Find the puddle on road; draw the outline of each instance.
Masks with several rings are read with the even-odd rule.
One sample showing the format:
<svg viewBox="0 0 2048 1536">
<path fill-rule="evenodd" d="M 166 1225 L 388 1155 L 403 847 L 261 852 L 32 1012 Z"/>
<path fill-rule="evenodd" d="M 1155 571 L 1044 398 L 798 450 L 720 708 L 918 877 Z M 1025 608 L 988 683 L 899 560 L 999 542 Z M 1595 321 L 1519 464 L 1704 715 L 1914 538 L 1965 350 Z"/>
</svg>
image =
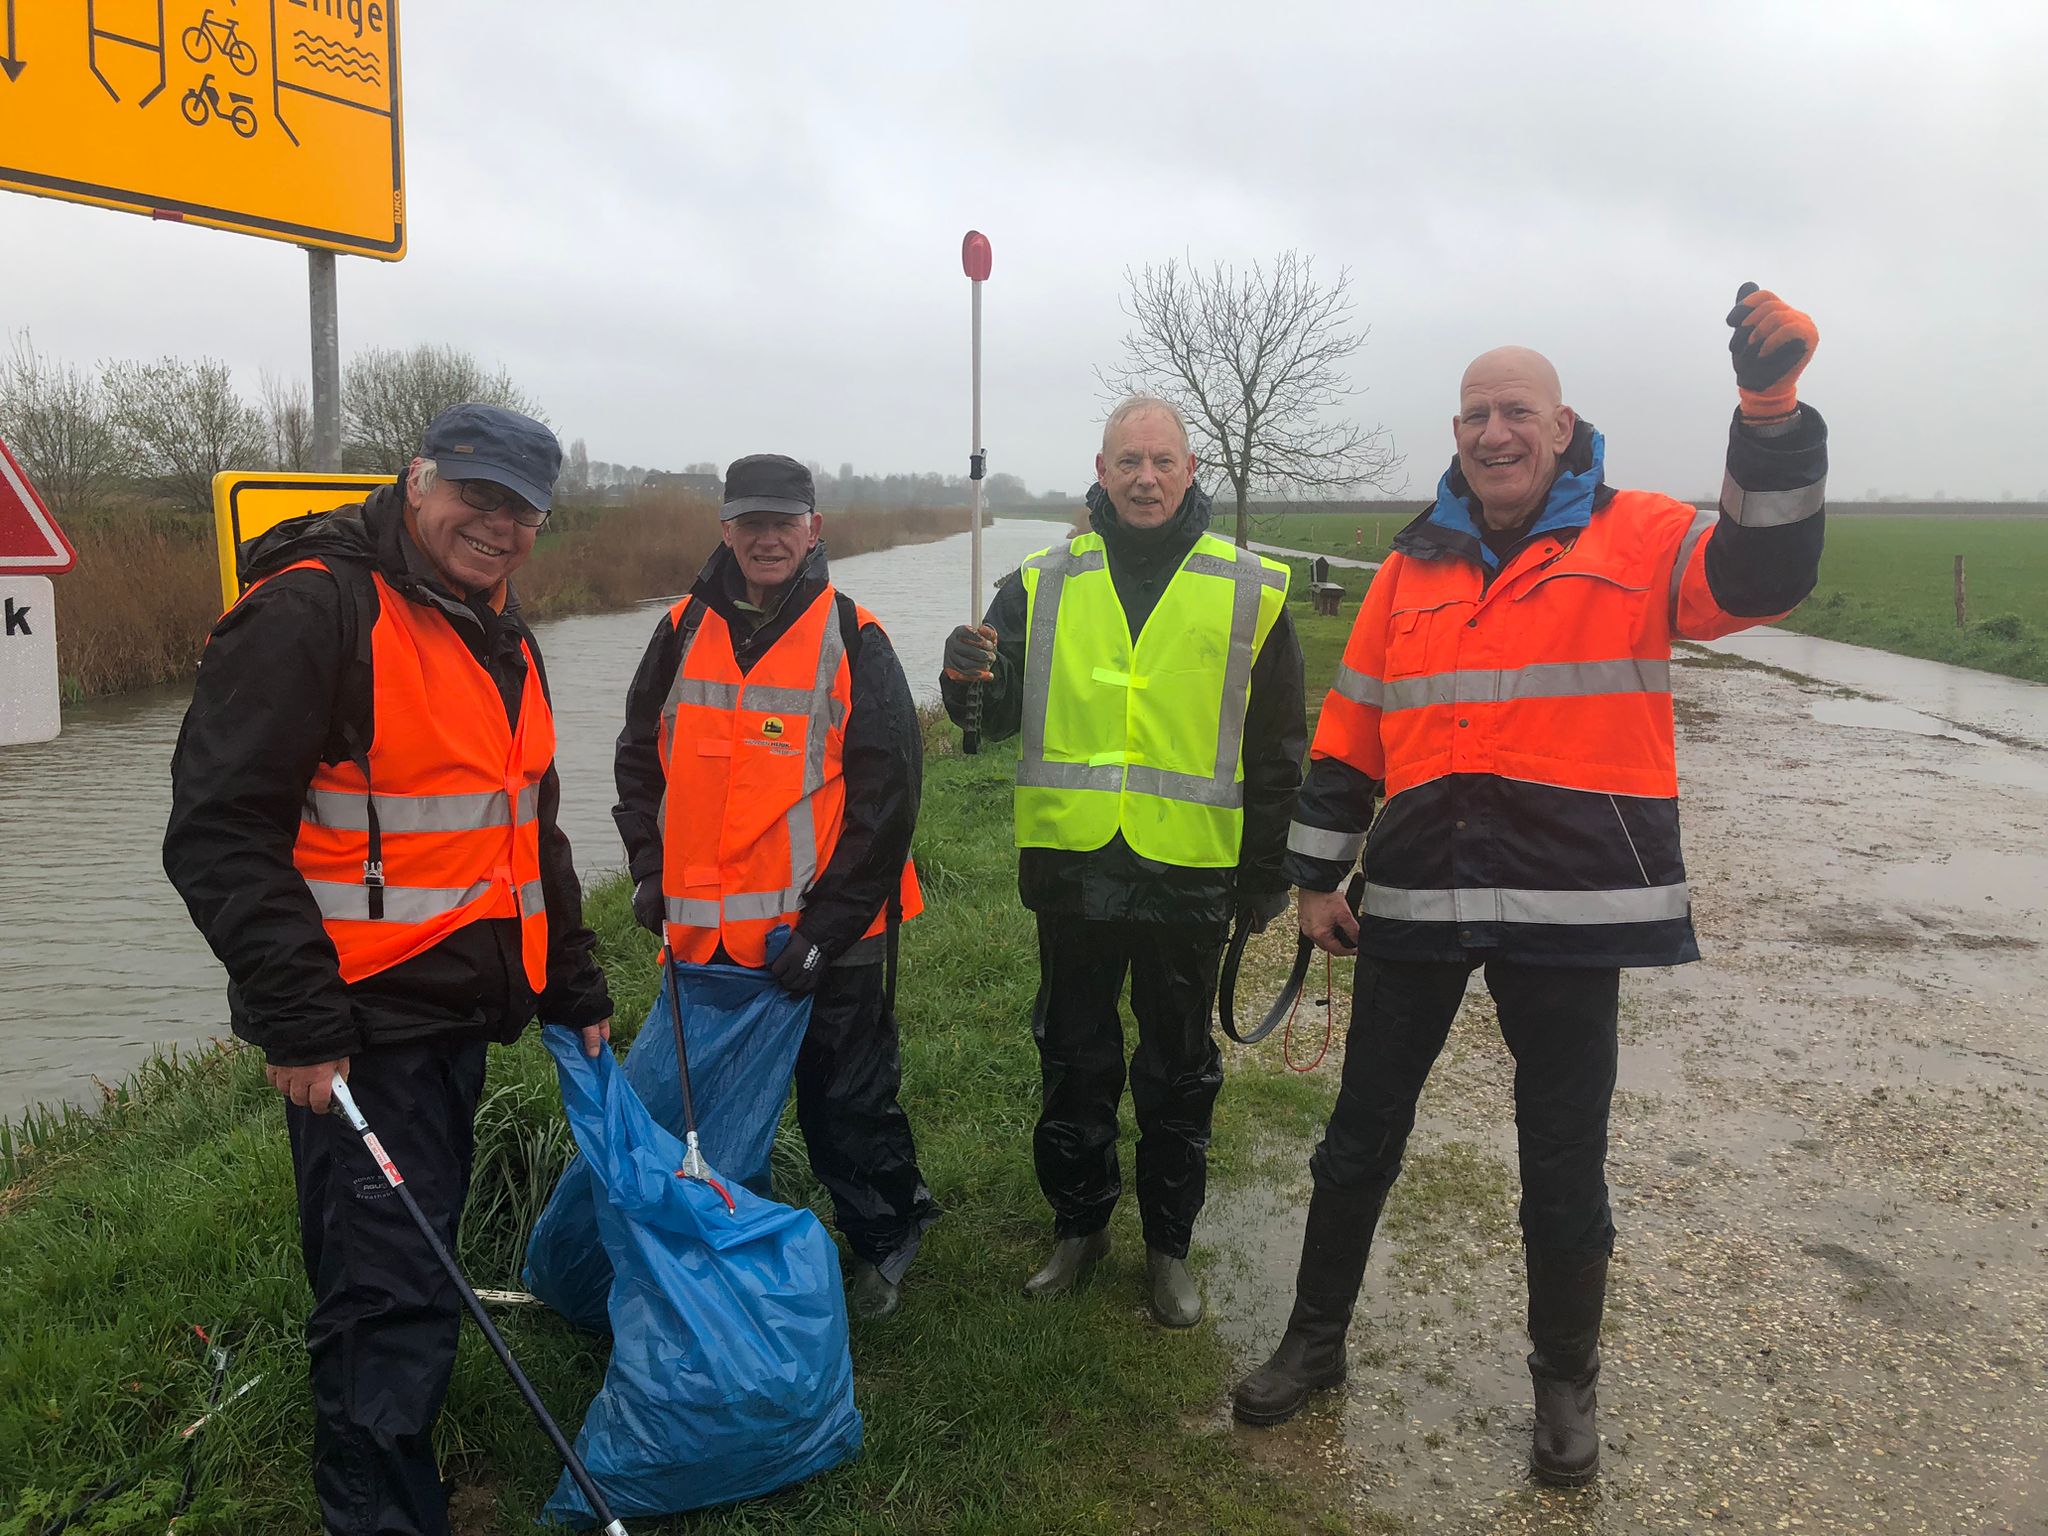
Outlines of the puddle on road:
<svg viewBox="0 0 2048 1536">
<path fill-rule="evenodd" d="M 1830 696 L 1814 700 L 1809 710 L 1816 719 L 1826 723 L 1949 738 L 1972 745 L 1997 746 L 1991 738 L 1902 705 L 1879 699 L 1837 696 Z"/>
</svg>

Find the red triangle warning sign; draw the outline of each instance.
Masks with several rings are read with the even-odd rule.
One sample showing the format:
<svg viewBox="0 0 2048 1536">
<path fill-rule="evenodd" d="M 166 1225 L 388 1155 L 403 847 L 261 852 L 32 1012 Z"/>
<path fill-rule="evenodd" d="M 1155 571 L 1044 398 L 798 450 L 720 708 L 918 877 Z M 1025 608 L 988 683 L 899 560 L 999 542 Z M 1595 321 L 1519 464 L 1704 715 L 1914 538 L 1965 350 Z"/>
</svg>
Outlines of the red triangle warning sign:
<svg viewBox="0 0 2048 1536">
<path fill-rule="evenodd" d="M 75 552 L 4 443 L 0 441 L 0 575 L 52 575 L 69 571 L 76 562 Z"/>
</svg>

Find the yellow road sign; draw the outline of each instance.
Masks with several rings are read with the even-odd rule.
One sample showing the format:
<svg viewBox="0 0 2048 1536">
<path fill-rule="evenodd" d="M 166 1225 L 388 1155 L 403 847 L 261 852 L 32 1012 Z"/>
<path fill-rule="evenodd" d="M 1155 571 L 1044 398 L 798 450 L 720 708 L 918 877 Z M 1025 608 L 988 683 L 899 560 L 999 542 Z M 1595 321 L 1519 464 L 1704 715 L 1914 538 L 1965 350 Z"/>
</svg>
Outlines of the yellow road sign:
<svg viewBox="0 0 2048 1536">
<path fill-rule="evenodd" d="M 393 476 L 334 475 L 228 471 L 215 475 L 213 483 L 217 552 L 224 610 L 233 605 L 244 589 L 237 570 L 238 547 L 292 517 L 359 503 L 376 487 L 393 484 Z"/>
<path fill-rule="evenodd" d="M 0 187 L 390 260 L 402 258 L 406 246 L 396 0 L 0 0 Z"/>
</svg>

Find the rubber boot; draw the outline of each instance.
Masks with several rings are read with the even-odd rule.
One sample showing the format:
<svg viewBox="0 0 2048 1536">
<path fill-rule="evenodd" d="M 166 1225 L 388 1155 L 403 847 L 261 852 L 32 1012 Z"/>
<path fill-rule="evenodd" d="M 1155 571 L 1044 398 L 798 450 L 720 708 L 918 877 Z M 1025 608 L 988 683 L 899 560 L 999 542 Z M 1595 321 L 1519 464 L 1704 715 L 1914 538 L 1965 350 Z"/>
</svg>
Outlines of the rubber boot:
<svg viewBox="0 0 2048 1536">
<path fill-rule="evenodd" d="M 1199 1323 L 1203 1314 L 1202 1298 L 1184 1259 L 1147 1248 L 1148 1308 L 1153 1319 L 1164 1327 L 1179 1329 L 1192 1327 Z"/>
<path fill-rule="evenodd" d="M 1064 1293 L 1077 1285 L 1110 1249 L 1110 1236 L 1104 1229 L 1083 1237 L 1062 1238 L 1057 1241 L 1048 1262 L 1023 1284 L 1026 1297 L 1041 1298 Z"/>
<path fill-rule="evenodd" d="M 1341 1385 L 1346 1375 L 1345 1342 L 1385 1191 L 1365 1195 L 1318 1183 L 1311 1197 L 1292 1313 L 1279 1346 L 1266 1363 L 1239 1383 L 1233 1393 L 1233 1414 L 1242 1423 L 1259 1426 L 1276 1425 L 1299 1413 L 1311 1392 Z"/>
<path fill-rule="evenodd" d="M 856 1260 L 849 1290 L 850 1309 L 855 1315 L 871 1321 L 881 1321 L 894 1315 L 900 1310 L 902 1301 L 900 1284 L 889 1280 L 880 1268 L 864 1260 Z"/>
<path fill-rule="evenodd" d="M 1556 1486 L 1577 1487 L 1591 1482 L 1597 1476 L 1600 1444 L 1596 1421 L 1596 1385 L 1600 1364 L 1598 1344 L 1609 1255 L 1602 1251 L 1571 1253 L 1529 1248 L 1525 1252 L 1529 1291 L 1528 1328 L 1533 1350 L 1527 1358 L 1533 1385 L 1535 1414 L 1530 1463 L 1535 1478 Z"/>
</svg>

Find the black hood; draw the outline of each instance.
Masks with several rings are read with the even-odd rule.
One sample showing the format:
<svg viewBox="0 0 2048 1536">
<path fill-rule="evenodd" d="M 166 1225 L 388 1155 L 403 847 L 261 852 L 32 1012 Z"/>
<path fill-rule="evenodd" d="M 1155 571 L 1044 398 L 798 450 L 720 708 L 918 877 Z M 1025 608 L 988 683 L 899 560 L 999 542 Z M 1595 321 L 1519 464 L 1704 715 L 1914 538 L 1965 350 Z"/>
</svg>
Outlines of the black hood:
<svg viewBox="0 0 2048 1536">
<path fill-rule="evenodd" d="M 1208 529 L 1211 521 L 1211 498 L 1198 483 L 1190 485 L 1173 517 L 1156 528 L 1136 529 L 1122 523 L 1104 487 L 1098 482 L 1089 487 L 1086 498 L 1091 528 L 1112 545 L 1133 553 L 1173 547 L 1183 551 Z"/>
</svg>

